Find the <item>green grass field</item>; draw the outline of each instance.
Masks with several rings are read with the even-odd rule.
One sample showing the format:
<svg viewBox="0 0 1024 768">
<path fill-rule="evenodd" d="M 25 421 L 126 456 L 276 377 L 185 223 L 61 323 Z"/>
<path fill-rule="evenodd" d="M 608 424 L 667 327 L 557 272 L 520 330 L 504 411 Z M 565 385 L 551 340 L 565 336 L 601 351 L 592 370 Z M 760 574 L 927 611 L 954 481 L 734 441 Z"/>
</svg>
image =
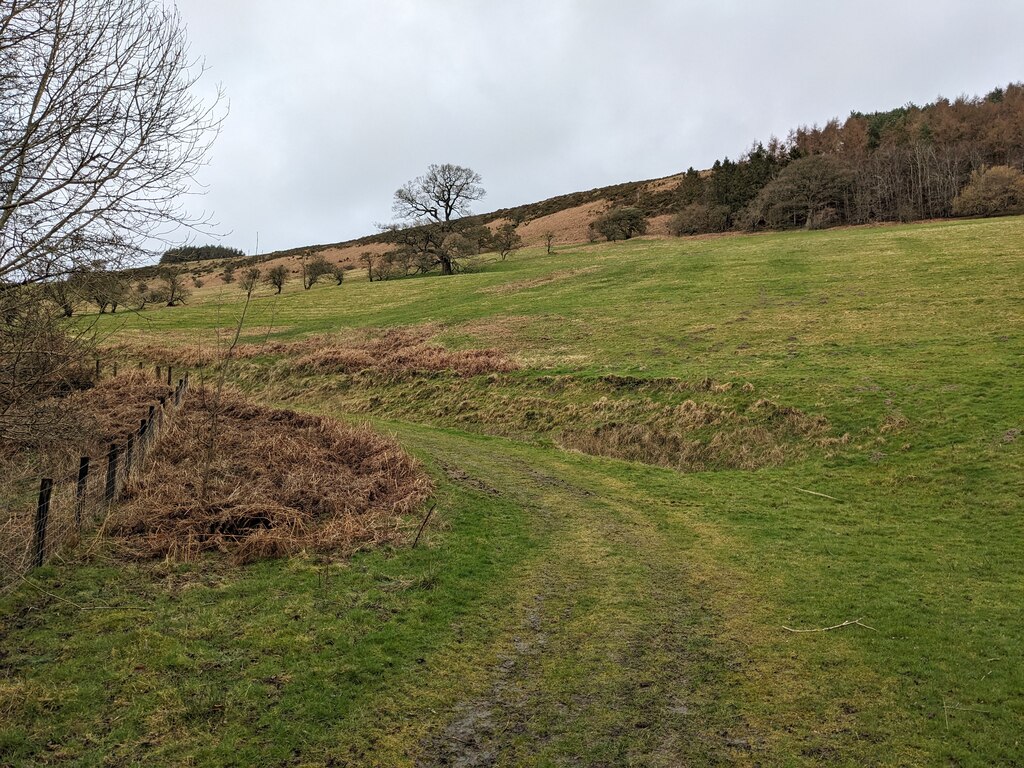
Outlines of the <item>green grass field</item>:
<svg viewBox="0 0 1024 768">
<path fill-rule="evenodd" d="M 122 563 L 100 546 L 68 554 L 0 604 L 0 764 L 337 766 L 1024 765 L 1024 385 L 1024 218 L 702 239 L 635 241 L 523 252 L 465 274 L 370 284 L 356 272 L 343 284 L 257 297 L 245 322 L 249 342 L 427 324 L 449 348 L 502 348 L 523 366 L 517 373 L 463 378 L 448 374 L 390 379 L 341 374 L 313 376 L 272 355 L 238 363 L 237 383 L 270 403 L 378 424 L 423 461 L 438 483 L 438 511 L 425 547 L 367 552 L 343 563 L 301 557 L 234 568 L 213 558 L 193 565 Z M 575 431 L 659 424 L 686 407 L 710 408 L 770 436 L 775 453 L 752 470 L 733 460 L 738 431 L 697 472 L 570 449 Z M 100 318 L 112 341 L 214 344 L 237 321 L 242 291 L 230 287 L 200 291 L 186 307 Z M 826 424 L 813 440 L 755 412 L 764 399 Z M 711 446 L 715 424 L 693 433 Z"/>
</svg>

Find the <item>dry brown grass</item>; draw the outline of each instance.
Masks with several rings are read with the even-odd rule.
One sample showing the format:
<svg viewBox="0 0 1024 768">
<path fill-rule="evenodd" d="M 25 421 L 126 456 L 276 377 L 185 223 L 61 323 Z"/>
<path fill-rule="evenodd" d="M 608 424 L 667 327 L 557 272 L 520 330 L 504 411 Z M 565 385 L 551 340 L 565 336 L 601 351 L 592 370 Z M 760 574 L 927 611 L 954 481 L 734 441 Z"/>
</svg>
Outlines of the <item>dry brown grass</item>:
<svg viewBox="0 0 1024 768">
<path fill-rule="evenodd" d="M 652 194 L 677 188 L 684 178 L 686 174 L 677 174 L 650 181 L 643 185 L 643 193 L 648 194 Z"/>
<path fill-rule="evenodd" d="M 127 503 L 120 509 L 109 530 L 120 540 L 124 552 L 139 558 L 163 557 L 191 561 L 204 552 L 223 552 L 238 562 L 305 551 L 349 553 L 364 547 L 393 540 L 401 536 L 400 517 L 414 511 L 432 491 L 430 480 L 396 442 L 365 427 L 352 427 L 325 418 L 252 405 L 236 393 L 222 393 L 218 406 L 213 391 L 196 389 L 153 455 L 150 470 L 130 489 Z M 215 451 L 208 450 L 212 413 L 216 412 Z"/>
<path fill-rule="evenodd" d="M 129 435 L 138 429 L 140 419 L 147 417 L 150 405 L 157 405 L 159 397 L 169 395 L 174 390 L 137 371 L 132 371 L 100 382 L 94 387 L 55 400 L 51 405 L 71 417 L 78 427 L 75 436 L 43 442 L 6 442 L 0 448 L 0 590 L 10 586 L 30 567 L 33 551 L 34 517 L 40 478 L 47 477 L 54 482 L 47 529 L 48 552 L 52 552 L 78 535 L 77 517 L 80 513 L 87 523 L 97 522 L 96 515 L 102 500 L 104 457 L 111 442 L 123 446 Z M 75 494 L 79 457 L 89 455 L 93 461 L 83 505 L 76 510 Z"/>
<path fill-rule="evenodd" d="M 317 374 L 371 372 L 393 377 L 412 373 L 451 372 L 464 376 L 515 371 L 519 366 L 504 353 L 496 349 L 449 350 L 430 342 L 437 329 L 429 325 L 414 328 L 394 329 L 383 332 L 364 332 L 359 337 L 341 341 L 335 336 L 316 335 L 292 342 L 275 342 L 238 345 L 233 352 L 233 358 L 245 360 L 260 356 L 278 356 L 284 358 L 292 371 Z M 134 343 L 120 345 L 117 350 L 124 355 L 191 367 L 212 366 L 224 357 L 216 348 L 196 345 L 167 346 Z"/>
<path fill-rule="evenodd" d="M 589 225 L 609 208 L 608 200 L 602 200 L 566 209 L 528 221 L 518 227 L 517 231 L 527 246 L 544 245 L 546 232 L 555 233 L 554 245 L 585 242 L 589 239 Z"/>
<path fill-rule="evenodd" d="M 649 236 L 664 237 L 671 237 L 672 233 L 670 228 L 672 219 L 675 218 L 675 214 L 661 214 L 663 215 L 654 216 L 648 219 L 648 229 L 646 234 Z"/>
<path fill-rule="evenodd" d="M 157 404 L 159 397 L 171 395 L 173 389 L 157 381 L 153 375 L 133 370 L 102 381 L 92 388 L 77 391 L 52 401 L 52 407 L 72 416 L 77 428 L 74 437 L 45 443 L 9 441 L 0 447 L 0 496 L 4 485 L 12 475 L 61 476 L 74 470 L 79 456 L 86 455 L 97 457 L 104 455 L 110 443 L 123 444 L 129 434 L 138 429 L 140 419 L 148 415 L 149 406 Z"/>
<path fill-rule="evenodd" d="M 517 364 L 501 351 L 492 349 L 449 350 L 429 343 L 431 329 L 401 329 L 387 332 L 381 337 L 345 345 L 322 342 L 307 353 L 296 358 L 293 364 L 294 369 L 309 373 L 349 373 L 369 371 L 392 377 L 412 373 L 451 372 L 463 376 L 508 372 L 518 369 Z"/>
<path fill-rule="evenodd" d="M 78 392 L 67 398 L 68 404 L 79 412 L 89 425 L 86 452 L 96 455 L 112 443 L 122 444 L 139 426 L 140 420 L 148 415 L 149 407 L 157 404 L 160 397 L 168 397 L 173 394 L 174 388 L 162 383 L 148 370 L 131 370 L 109 379 L 103 380 L 92 389 Z"/>
</svg>

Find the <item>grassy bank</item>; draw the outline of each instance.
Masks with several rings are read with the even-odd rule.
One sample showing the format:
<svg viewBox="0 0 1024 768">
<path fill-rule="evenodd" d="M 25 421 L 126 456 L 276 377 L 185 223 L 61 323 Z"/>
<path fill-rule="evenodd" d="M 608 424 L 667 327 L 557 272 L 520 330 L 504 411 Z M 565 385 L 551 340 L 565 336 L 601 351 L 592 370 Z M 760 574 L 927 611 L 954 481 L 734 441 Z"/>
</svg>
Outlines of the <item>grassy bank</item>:
<svg viewBox="0 0 1024 768">
<path fill-rule="evenodd" d="M 521 370 L 493 376 L 313 374 L 296 370 L 282 354 L 246 360 L 235 369 L 241 385 L 272 402 L 342 417 L 372 420 L 426 461 L 439 484 L 439 515 L 425 548 L 381 551 L 329 566 L 305 557 L 232 569 L 214 560 L 191 566 L 129 565 L 97 555 L 36 574 L 45 596 L 27 586 L 3 605 L 2 759 L 15 764 L 149 760 L 161 762 L 304 764 L 432 765 L 460 759 L 502 765 L 640 765 L 715 764 L 1020 765 L 1024 751 L 1024 631 L 1019 620 L 1024 584 L 1017 544 L 1024 535 L 1024 387 L 1023 218 L 817 232 L 593 245 L 555 252 L 527 251 L 469 274 L 371 284 L 363 280 L 257 297 L 248 317 L 249 339 L 287 341 L 325 332 L 344 340 L 370 328 L 428 325 L 439 342 L 460 350 L 494 346 L 516 359 Z M 666 424 L 676 408 L 706 408 L 764 431 L 781 446 L 770 461 L 667 468 L 652 453 L 633 463 L 593 438 L 609 429 Z M 102 319 L 104 328 L 141 343 L 211 343 L 240 311 L 240 291 L 199 291 L 189 306 Z M 776 429 L 775 412 L 823 420 L 812 437 Z M 710 444 L 718 427 L 710 422 L 692 435 Z"/>
</svg>

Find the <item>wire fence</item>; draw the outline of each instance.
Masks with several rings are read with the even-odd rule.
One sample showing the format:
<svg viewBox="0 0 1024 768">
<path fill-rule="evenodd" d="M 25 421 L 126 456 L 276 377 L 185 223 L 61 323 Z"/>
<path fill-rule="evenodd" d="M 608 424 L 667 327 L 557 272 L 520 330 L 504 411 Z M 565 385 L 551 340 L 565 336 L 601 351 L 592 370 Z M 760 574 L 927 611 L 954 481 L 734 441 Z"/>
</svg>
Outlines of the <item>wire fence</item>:
<svg viewBox="0 0 1024 768">
<path fill-rule="evenodd" d="M 186 371 L 170 395 L 159 397 L 149 408 L 148 416 L 131 426 L 128 438 L 121 444 L 114 443 L 100 456 L 81 455 L 76 469 L 60 476 L 35 478 L 6 500 L 6 511 L 0 512 L 0 594 L 8 591 L 34 568 L 42 566 L 51 556 L 81 536 L 82 532 L 103 522 L 113 505 L 124 496 L 130 482 L 144 471 L 151 451 L 183 403 L 189 388 L 189 376 Z M 156 367 L 157 380 L 163 381 L 162 370 Z M 171 369 L 167 368 L 167 384 L 171 385 Z M 97 374 L 101 366 L 97 360 Z"/>
</svg>

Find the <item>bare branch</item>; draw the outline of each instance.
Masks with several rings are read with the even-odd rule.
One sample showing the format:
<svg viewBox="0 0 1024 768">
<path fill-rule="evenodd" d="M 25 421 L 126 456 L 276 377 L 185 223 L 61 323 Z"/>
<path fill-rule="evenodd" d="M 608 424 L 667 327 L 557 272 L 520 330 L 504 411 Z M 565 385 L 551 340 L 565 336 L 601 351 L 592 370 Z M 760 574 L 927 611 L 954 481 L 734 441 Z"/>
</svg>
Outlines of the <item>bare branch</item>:
<svg viewBox="0 0 1024 768">
<path fill-rule="evenodd" d="M 0 116 L 0 285 L 41 282 L 73 273 L 98 258 L 118 267 L 147 254 L 147 242 L 173 226 L 199 227 L 203 222 L 188 216 L 181 207 L 181 196 L 188 192 L 223 118 L 219 97 L 207 106 L 192 93 L 204 67 L 189 58 L 187 39 L 176 10 L 157 0 L 13 0 L 0 9 L 0 92 L 4 106 Z"/>
</svg>

